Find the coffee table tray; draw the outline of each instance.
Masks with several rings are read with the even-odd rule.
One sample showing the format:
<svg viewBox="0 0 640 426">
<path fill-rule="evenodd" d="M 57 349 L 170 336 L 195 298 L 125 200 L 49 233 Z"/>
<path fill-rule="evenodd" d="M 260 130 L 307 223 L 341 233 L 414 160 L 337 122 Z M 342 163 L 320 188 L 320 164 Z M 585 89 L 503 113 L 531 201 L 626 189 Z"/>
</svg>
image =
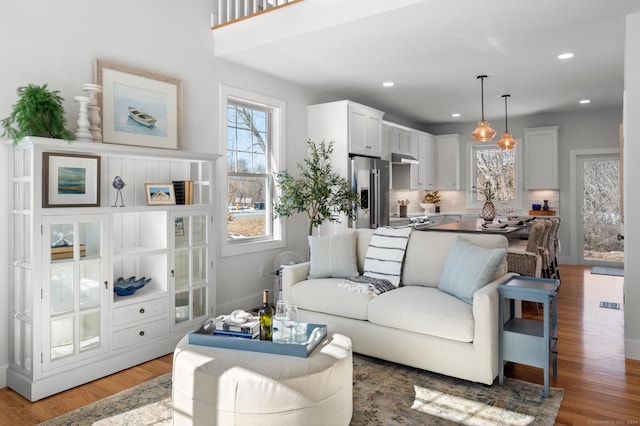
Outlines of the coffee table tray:
<svg viewBox="0 0 640 426">
<path fill-rule="evenodd" d="M 188 340 L 189 344 L 250 351 L 301 357 L 306 357 L 327 337 L 327 326 L 322 324 L 306 323 L 306 341 L 301 343 L 280 343 L 255 339 L 249 339 L 237 337 L 213 335 L 211 330 L 205 330 L 203 325 L 197 330 L 188 334 Z"/>
</svg>

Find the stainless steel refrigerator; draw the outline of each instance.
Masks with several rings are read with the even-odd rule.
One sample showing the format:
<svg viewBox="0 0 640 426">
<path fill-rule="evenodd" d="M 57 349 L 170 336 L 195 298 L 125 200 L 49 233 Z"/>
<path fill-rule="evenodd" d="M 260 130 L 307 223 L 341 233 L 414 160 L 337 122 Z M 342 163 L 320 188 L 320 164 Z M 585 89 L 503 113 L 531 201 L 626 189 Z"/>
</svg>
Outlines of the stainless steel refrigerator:
<svg viewBox="0 0 640 426">
<path fill-rule="evenodd" d="M 356 191 L 359 196 L 359 202 L 354 207 L 354 211 L 356 219 L 351 223 L 351 228 L 376 228 L 380 226 L 387 226 L 389 223 L 389 186 L 390 162 L 386 160 L 357 156 L 350 156 L 350 173 L 352 189 Z"/>
</svg>

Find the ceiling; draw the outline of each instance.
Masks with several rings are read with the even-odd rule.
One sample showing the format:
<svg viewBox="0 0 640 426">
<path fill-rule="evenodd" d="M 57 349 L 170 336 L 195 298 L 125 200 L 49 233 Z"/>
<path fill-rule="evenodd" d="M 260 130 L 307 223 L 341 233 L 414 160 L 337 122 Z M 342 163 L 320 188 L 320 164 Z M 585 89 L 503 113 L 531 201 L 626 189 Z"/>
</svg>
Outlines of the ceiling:
<svg viewBox="0 0 640 426">
<path fill-rule="evenodd" d="M 504 119 L 504 101 L 500 95 L 510 94 L 508 109 L 510 117 L 585 109 L 602 109 L 622 105 L 624 56 L 625 14 L 640 11 L 640 2 L 635 0 L 415 0 L 306 0 L 296 4 L 214 31 L 214 51 L 218 57 L 341 99 L 350 99 L 382 110 L 394 116 L 422 125 L 480 120 L 480 81 L 475 77 L 485 73 L 484 92 L 485 118 L 491 121 Z M 566 52 L 575 53 L 574 58 L 562 61 L 556 55 Z M 383 81 L 393 81 L 395 85 L 389 88 L 381 86 Z M 590 104 L 578 104 L 583 99 L 591 100 Z M 452 118 L 451 113 L 460 113 L 460 118 Z"/>
</svg>

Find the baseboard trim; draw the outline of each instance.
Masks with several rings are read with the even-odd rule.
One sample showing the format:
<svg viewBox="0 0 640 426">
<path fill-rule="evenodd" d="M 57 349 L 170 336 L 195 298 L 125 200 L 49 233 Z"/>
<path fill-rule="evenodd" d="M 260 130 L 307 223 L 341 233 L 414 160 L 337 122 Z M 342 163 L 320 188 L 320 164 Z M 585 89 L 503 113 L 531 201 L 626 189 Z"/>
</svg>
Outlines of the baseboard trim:
<svg viewBox="0 0 640 426">
<path fill-rule="evenodd" d="M 7 377 L 8 365 L 1 365 L 0 368 L 0 388 L 3 388 L 7 386 Z"/>
</svg>

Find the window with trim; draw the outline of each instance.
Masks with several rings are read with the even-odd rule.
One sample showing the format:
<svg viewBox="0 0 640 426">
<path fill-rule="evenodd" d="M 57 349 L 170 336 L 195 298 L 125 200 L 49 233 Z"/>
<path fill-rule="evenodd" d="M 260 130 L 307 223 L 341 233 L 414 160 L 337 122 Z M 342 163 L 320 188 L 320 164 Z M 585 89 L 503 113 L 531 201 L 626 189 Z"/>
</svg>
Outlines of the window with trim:
<svg viewBox="0 0 640 426">
<path fill-rule="evenodd" d="M 278 161 L 281 141 L 280 132 L 283 105 L 278 101 L 228 88 L 222 92 L 226 101 L 223 123 L 226 123 L 226 200 L 226 248 L 253 245 L 253 250 L 273 248 L 268 243 L 282 242 L 282 231 L 280 221 L 273 218 L 274 173 L 279 169 Z M 239 253 L 248 251 L 241 248 Z"/>
<path fill-rule="evenodd" d="M 494 204 L 515 207 L 520 205 L 522 200 L 521 181 L 520 153 L 517 147 L 511 150 L 502 150 L 494 144 L 487 144 L 469 143 L 468 156 L 470 160 L 470 171 L 469 188 L 467 200 L 468 207 L 476 208 L 482 206 L 486 199 L 485 194 L 488 187 L 491 191 Z"/>
</svg>

